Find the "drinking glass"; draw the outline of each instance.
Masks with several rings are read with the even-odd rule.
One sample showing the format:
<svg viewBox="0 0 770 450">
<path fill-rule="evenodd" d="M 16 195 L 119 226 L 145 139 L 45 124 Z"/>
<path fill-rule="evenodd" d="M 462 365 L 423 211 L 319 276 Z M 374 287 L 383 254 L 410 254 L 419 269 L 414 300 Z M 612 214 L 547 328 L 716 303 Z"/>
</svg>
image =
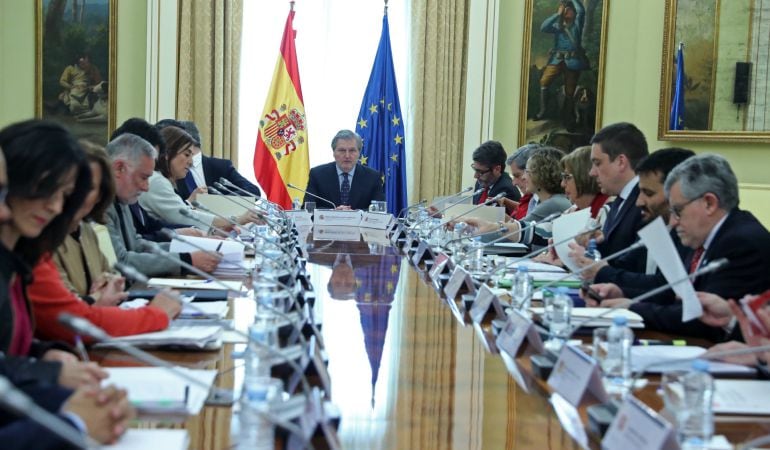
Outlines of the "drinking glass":
<svg viewBox="0 0 770 450">
<path fill-rule="evenodd" d="M 376 212 L 385 213 L 387 210 L 387 205 L 386 201 L 379 201 L 375 200 L 373 201 L 372 201 L 369 207 L 369 211 L 372 212 Z"/>
</svg>

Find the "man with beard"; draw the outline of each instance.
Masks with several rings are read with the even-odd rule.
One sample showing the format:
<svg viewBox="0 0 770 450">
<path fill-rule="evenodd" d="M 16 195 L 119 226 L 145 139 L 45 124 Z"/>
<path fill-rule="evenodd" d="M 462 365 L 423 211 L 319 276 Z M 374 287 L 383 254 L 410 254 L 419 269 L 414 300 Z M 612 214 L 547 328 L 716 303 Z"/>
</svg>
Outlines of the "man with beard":
<svg viewBox="0 0 770 450">
<path fill-rule="evenodd" d="M 664 191 L 664 182 L 669 173 L 678 165 L 685 160 L 696 154 L 691 150 L 679 148 L 667 148 L 656 151 L 642 161 L 637 167 L 636 172 L 639 177 L 639 194 L 635 204 L 641 212 L 642 220 L 646 225 L 658 217 L 662 217 L 667 224 L 669 219 L 668 204 Z M 585 271 L 581 274 L 584 279 L 589 280 L 593 279 L 595 283 L 615 283 L 624 289 L 648 287 L 652 284 L 661 284 L 661 281 L 654 281 L 652 277 L 665 281 L 659 274 L 655 275 L 657 268 L 653 259 L 647 257 L 647 252 L 645 248 L 640 248 L 607 263 L 605 262 Z M 572 258 L 579 259 L 578 263 L 584 266 L 594 262 L 576 253 Z M 676 233 L 672 230 L 672 238 L 680 251 L 680 257 L 684 250 L 681 246 Z"/>
</svg>

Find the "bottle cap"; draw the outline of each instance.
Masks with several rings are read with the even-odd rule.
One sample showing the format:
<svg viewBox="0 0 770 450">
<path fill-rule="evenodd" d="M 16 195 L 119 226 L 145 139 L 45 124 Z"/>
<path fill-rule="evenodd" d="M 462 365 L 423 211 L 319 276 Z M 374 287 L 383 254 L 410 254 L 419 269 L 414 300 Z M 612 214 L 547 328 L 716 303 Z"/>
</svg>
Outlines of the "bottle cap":
<svg viewBox="0 0 770 450">
<path fill-rule="evenodd" d="M 557 294 L 565 295 L 569 295 L 569 288 L 565 286 L 557 286 L 555 290 Z"/>
<path fill-rule="evenodd" d="M 701 372 L 708 372 L 709 368 L 709 364 L 708 361 L 701 359 L 697 359 L 692 362 L 691 368 L 696 371 Z"/>
<path fill-rule="evenodd" d="M 527 273 L 528 271 L 528 270 L 527 266 L 521 265 L 519 266 L 517 266 L 517 272 L 523 273 Z"/>
<path fill-rule="evenodd" d="M 617 326 L 623 326 L 627 325 L 627 318 L 624 316 L 615 316 L 613 319 L 613 324 Z"/>
</svg>

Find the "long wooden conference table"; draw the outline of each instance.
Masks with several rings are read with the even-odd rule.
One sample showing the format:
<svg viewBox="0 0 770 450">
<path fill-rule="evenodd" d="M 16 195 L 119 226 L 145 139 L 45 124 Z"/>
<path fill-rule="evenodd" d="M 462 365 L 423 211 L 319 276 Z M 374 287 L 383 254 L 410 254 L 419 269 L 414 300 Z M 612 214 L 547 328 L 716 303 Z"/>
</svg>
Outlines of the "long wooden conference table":
<svg viewBox="0 0 770 450">
<path fill-rule="evenodd" d="M 308 268 L 316 292 L 315 314 L 321 323 L 332 386 L 331 400 L 340 410 L 341 422 L 337 432 L 343 448 L 359 450 L 372 449 L 456 450 L 471 449 L 571 449 L 580 447 L 562 426 L 549 401 L 550 389 L 544 382 L 533 377 L 527 354 L 515 359 L 529 392 L 525 391 L 514 380 L 500 355 L 488 352 L 480 328 L 461 323 L 427 280 L 424 270 L 414 266 L 394 248 L 380 242 L 315 240 L 310 236 Z M 232 407 L 205 406 L 201 413 L 182 422 L 138 422 L 137 427 L 185 427 L 190 433 L 191 449 L 224 449 L 237 447 L 237 434 L 232 433 L 237 420 Z M 241 363 L 231 357 L 234 345 L 226 343 L 221 350 L 210 352 L 153 352 L 163 358 L 188 367 L 218 370 L 217 386 L 239 389 L 242 378 Z M 716 433 L 726 435 L 733 444 L 770 433 L 770 417 L 717 416 Z M 636 396 L 655 410 L 663 408 L 654 377 Z M 244 299 L 238 299 L 231 310 L 238 326 L 247 326 L 255 308 Z M 96 352 L 101 363 L 107 366 L 139 365 L 118 351 Z M 584 425 L 586 421 L 585 405 L 579 408 Z M 589 446 L 599 448 L 598 441 L 592 440 Z"/>
</svg>

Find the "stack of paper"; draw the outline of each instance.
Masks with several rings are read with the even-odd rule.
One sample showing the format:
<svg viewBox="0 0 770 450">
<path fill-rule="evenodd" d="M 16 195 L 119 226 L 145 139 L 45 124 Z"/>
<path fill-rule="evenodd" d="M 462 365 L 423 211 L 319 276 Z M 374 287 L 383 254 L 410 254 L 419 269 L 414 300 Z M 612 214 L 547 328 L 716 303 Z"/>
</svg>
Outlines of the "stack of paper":
<svg viewBox="0 0 770 450">
<path fill-rule="evenodd" d="M 687 370 L 691 368 L 692 360 L 707 352 L 705 348 L 694 346 L 633 346 L 632 351 L 632 367 L 635 372 L 643 370 L 648 373 L 659 373 L 678 370 Z M 733 364 L 716 361 L 709 361 L 709 372 L 717 374 L 747 374 L 756 372 L 754 368 Z"/>
<path fill-rule="evenodd" d="M 761 380 L 729 380 L 717 379 L 715 382 L 715 392 L 713 400 L 713 409 L 715 413 L 770 415 L 770 402 L 767 401 L 770 396 L 770 382 Z"/>
<path fill-rule="evenodd" d="M 155 367 L 125 367 L 121 368 L 104 368 L 110 376 L 102 384 L 111 384 L 127 390 L 130 403 L 141 413 L 148 414 L 185 414 L 194 415 L 199 413 L 203 406 L 216 376 L 216 370 L 195 370 L 182 367 L 176 367 L 181 371 L 206 384 L 207 388 L 191 383 L 168 369 Z"/>
<path fill-rule="evenodd" d="M 629 327 L 636 328 L 644 328 L 643 318 L 634 312 L 626 309 L 615 309 L 607 312 L 610 308 L 598 308 L 573 308 L 571 320 L 573 325 L 587 321 L 580 326 L 595 327 L 607 327 L 611 325 L 614 317 L 619 316 L 626 317 Z M 540 307 L 529 308 L 534 314 L 543 316 L 544 308 Z M 604 314 L 601 318 L 597 316 Z"/>
<path fill-rule="evenodd" d="M 149 287 L 160 288 L 167 287 L 175 289 L 215 290 L 221 290 L 226 288 L 237 293 L 242 291 L 242 281 L 227 281 L 215 282 L 210 280 L 206 280 L 171 278 L 151 278 L 148 282 Z"/>
<path fill-rule="evenodd" d="M 184 306 L 178 318 L 179 319 L 223 319 L 226 315 L 229 309 L 227 301 L 216 301 L 214 302 L 198 302 L 191 306 L 187 305 Z"/>
<path fill-rule="evenodd" d="M 245 246 L 238 242 L 231 240 L 226 240 L 209 238 L 185 236 L 183 242 L 176 239 L 172 240 L 169 251 L 175 253 L 190 253 L 201 250 L 201 249 L 222 254 L 222 259 L 213 274 L 216 276 L 240 276 L 246 273 L 247 268 L 244 264 Z"/>
<path fill-rule="evenodd" d="M 100 447 L 105 450 L 145 450 L 149 448 L 155 448 L 169 450 L 186 450 L 189 446 L 189 436 L 187 430 L 167 429 L 128 429 L 116 444 L 104 446 Z"/>
<path fill-rule="evenodd" d="M 219 326 L 182 326 L 167 329 L 162 331 L 114 338 L 114 341 L 129 343 L 135 346 L 146 347 L 156 347 L 171 346 L 202 350 L 216 349 L 221 347 L 221 338 L 222 328 Z M 109 343 L 101 343 L 97 346 L 115 346 L 115 344 Z"/>
</svg>

